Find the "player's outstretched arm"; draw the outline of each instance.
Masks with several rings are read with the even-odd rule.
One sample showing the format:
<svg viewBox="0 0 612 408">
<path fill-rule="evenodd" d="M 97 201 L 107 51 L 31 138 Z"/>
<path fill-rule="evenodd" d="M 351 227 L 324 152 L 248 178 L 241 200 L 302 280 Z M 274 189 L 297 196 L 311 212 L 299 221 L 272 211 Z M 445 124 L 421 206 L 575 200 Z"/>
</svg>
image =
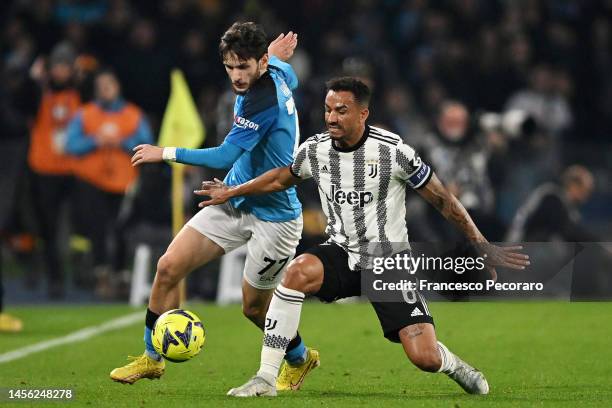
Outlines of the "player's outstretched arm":
<svg viewBox="0 0 612 408">
<path fill-rule="evenodd" d="M 146 163 L 152 163 L 164 161 L 176 162 L 184 164 L 220 169 L 229 169 L 233 164 L 243 153 L 244 149 L 232 143 L 225 141 L 221 146 L 202 149 L 193 149 L 169 147 L 164 148 L 148 144 L 142 144 L 137 146 L 132 150 L 135 152 L 131 160 L 133 166 L 137 166 Z"/>
<path fill-rule="evenodd" d="M 208 181 L 203 182 L 201 190 L 195 190 L 194 194 L 201 196 L 208 196 L 210 199 L 199 203 L 199 207 L 203 207 L 222 204 L 234 197 L 250 195 L 254 195 L 265 194 L 284 190 L 296 184 L 301 180 L 292 174 L 289 167 L 282 167 L 273 169 L 245 183 L 235 186 L 230 187 L 226 185 L 220 180 Z"/>
<path fill-rule="evenodd" d="M 465 234 L 466 237 L 474 244 L 476 248 L 485 258 L 485 263 L 488 267 L 493 279 L 498 278 L 494 267 L 499 266 L 514 269 L 523 269 L 530 264 L 528 255 L 519 252 L 523 246 L 500 247 L 489 243 L 479 230 L 462 204 L 441 182 L 434 173 L 426 185 L 416 191 L 431 204 L 449 221 Z"/>
</svg>

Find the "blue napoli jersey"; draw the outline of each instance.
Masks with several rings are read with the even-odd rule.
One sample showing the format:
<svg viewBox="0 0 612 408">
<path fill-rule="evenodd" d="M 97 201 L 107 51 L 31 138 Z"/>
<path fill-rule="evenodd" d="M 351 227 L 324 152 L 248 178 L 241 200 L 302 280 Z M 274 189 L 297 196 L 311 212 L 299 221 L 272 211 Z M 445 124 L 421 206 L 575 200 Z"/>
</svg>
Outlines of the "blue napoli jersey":
<svg viewBox="0 0 612 408">
<path fill-rule="evenodd" d="M 299 130 L 298 115 L 292 95 L 292 90 L 297 88 L 298 80 L 291 66 L 275 57 L 271 57 L 268 69 L 250 88 L 245 95 L 238 95 L 234 107 L 234 122 L 231 130 L 225 140 L 246 150 L 234 164 L 223 181 L 230 186 L 244 183 L 274 168 L 289 166 L 293 161 L 293 155 L 299 143 Z M 259 219 L 266 221 L 280 222 L 294 219 L 300 216 L 302 207 L 297 197 L 295 186 L 283 191 L 264 195 L 232 198 L 230 202 L 235 207 L 252 213 Z"/>
</svg>

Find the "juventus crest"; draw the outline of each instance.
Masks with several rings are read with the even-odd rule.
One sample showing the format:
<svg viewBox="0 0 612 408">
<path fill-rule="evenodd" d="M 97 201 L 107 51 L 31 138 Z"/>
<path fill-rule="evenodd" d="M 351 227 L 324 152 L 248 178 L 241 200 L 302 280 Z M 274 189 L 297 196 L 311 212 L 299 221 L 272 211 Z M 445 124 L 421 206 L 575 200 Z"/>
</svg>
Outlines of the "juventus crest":
<svg viewBox="0 0 612 408">
<path fill-rule="evenodd" d="M 367 173 L 368 177 L 373 178 L 377 177 L 378 173 L 378 161 L 369 161 L 366 163 L 367 167 Z"/>
</svg>

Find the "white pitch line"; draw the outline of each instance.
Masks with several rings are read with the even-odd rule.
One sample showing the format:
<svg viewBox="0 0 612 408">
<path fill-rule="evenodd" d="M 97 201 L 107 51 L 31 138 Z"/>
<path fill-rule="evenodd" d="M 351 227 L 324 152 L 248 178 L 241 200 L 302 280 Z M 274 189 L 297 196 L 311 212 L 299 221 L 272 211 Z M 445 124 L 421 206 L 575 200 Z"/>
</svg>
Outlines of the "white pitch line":
<svg viewBox="0 0 612 408">
<path fill-rule="evenodd" d="M 0 364 L 5 363 L 29 356 L 29 355 L 55 347 L 67 344 L 83 341 L 106 332 L 129 326 L 143 319 L 143 312 L 138 312 L 110 320 L 101 324 L 84 328 L 69 334 L 65 336 L 47 340 L 4 353 L 0 355 Z"/>
</svg>

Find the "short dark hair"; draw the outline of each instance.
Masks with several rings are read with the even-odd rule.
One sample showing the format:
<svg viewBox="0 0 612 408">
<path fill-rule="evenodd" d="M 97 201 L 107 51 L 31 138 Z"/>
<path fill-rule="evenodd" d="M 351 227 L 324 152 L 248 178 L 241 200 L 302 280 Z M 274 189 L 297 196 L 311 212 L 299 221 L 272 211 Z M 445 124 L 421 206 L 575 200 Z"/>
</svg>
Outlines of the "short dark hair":
<svg viewBox="0 0 612 408">
<path fill-rule="evenodd" d="M 326 82 L 326 92 L 333 91 L 344 91 L 351 92 L 354 96 L 355 100 L 360 104 L 367 107 L 369 104 L 371 96 L 371 92 L 368 86 L 361 80 L 355 77 L 337 77 Z"/>
<path fill-rule="evenodd" d="M 258 60 L 267 52 L 268 43 L 266 34 L 261 26 L 252 22 L 236 22 L 223 34 L 219 46 L 219 52 L 222 59 L 230 52 L 234 53 L 242 60 L 247 60 L 251 58 Z"/>
</svg>

